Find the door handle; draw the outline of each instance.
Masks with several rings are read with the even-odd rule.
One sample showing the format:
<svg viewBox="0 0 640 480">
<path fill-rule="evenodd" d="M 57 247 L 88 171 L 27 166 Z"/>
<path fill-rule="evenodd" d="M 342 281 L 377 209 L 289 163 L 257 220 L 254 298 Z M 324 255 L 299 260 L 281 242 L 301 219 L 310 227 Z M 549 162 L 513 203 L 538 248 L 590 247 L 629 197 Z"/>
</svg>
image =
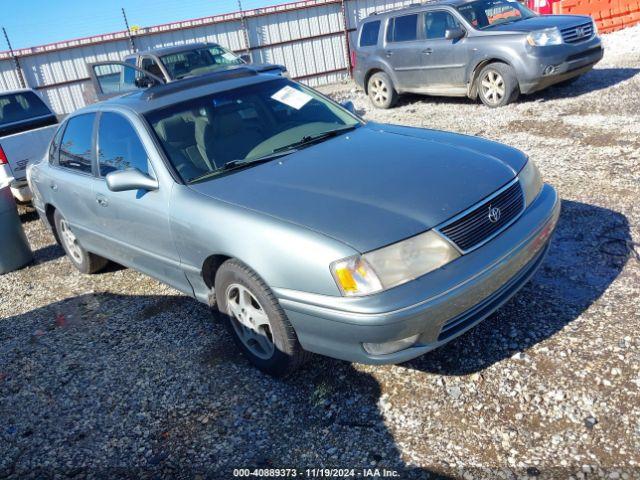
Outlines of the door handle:
<svg viewBox="0 0 640 480">
<path fill-rule="evenodd" d="M 391 57 L 393 53 L 393 51 L 388 50 L 384 53 L 386 53 L 386 57 Z"/>
<path fill-rule="evenodd" d="M 422 53 L 428 55 L 432 54 L 433 53 L 433 49 L 432 48 L 428 48 L 424 50 L 423 49 Z"/>
<path fill-rule="evenodd" d="M 53 182 L 51 182 L 50 185 L 51 190 L 56 191 L 58 190 L 58 185 Z"/>
<path fill-rule="evenodd" d="M 97 195 L 96 198 L 96 203 L 102 207 L 107 207 L 108 205 L 108 201 L 105 197 L 101 195 Z"/>
</svg>

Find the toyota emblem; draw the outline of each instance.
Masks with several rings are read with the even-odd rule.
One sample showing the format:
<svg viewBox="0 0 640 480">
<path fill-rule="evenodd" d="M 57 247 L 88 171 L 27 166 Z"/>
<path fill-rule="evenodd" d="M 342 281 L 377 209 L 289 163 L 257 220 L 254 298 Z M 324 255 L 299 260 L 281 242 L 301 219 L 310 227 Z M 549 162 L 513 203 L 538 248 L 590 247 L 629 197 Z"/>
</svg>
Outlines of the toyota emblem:
<svg viewBox="0 0 640 480">
<path fill-rule="evenodd" d="M 500 220 L 501 216 L 501 212 L 500 208 L 496 207 L 489 207 L 489 209 L 488 218 L 491 223 L 496 223 Z"/>
</svg>

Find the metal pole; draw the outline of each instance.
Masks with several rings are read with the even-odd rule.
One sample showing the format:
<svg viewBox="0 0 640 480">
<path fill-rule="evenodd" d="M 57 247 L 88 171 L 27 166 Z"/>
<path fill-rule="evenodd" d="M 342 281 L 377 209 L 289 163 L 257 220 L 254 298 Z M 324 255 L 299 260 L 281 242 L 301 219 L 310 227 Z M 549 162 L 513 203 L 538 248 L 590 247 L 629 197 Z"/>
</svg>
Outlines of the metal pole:
<svg viewBox="0 0 640 480">
<path fill-rule="evenodd" d="M 351 53 L 348 22 L 346 3 L 346 0 L 341 0 L 341 6 L 342 12 L 345 43 L 346 60 L 347 62 L 349 76 L 353 78 L 353 67 L 351 57 Z"/>
<path fill-rule="evenodd" d="M 27 86 L 21 67 L 18 56 L 14 52 L 7 33 L 4 27 L 2 29 L 6 42 L 8 46 L 11 57 L 13 58 L 18 77 L 19 83 L 22 88 L 27 88 Z"/>
<path fill-rule="evenodd" d="M 125 10 L 124 8 L 121 8 L 122 13 L 127 32 L 129 40 L 132 53 L 135 53 L 137 50 L 134 40 L 133 36 L 132 36 Z"/>
<path fill-rule="evenodd" d="M 248 31 L 248 27 L 246 19 L 242 5 L 241 0 L 237 0 L 238 8 L 241 18 L 241 27 L 242 27 L 245 46 L 244 50 L 249 57 L 252 62 L 253 59 L 250 48 L 250 44 Z"/>
</svg>

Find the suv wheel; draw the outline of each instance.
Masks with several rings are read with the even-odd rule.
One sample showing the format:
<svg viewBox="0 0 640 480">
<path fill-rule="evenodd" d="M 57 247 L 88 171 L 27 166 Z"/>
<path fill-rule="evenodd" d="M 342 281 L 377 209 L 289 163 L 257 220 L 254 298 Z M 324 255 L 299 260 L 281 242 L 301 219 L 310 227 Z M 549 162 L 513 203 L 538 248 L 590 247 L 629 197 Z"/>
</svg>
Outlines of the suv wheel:
<svg viewBox="0 0 640 480">
<path fill-rule="evenodd" d="M 215 292 L 219 311 L 225 318 L 228 327 L 236 344 L 254 366 L 269 374 L 276 376 L 283 376 L 297 369 L 312 355 L 303 350 L 292 326 L 271 290 L 258 275 L 245 265 L 236 260 L 229 260 L 220 267 L 215 278 Z"/>
<path fill-rule="evenodd" d="M 372 103 L 376 108 L 387 109 L 393 107 L 397 100 L 398 95 L 389 76 L 384 72 L 378 72 L 371 76 L 368 82 L 367 92 Z"/>
<path fill-rule="evenodd" d="M 477 79 L 477 90 L 481 100 L 484 104 L 492 108 L 504 106 L 516 100 L 519 95 L 519 88 L 516 76 L 513 68 L 508 65 L 501 63 L 494 63 L 486 66 L 482 69 Z"/>
<path fill-rule="evenodd" d="M 86 251 L 79 243 L 75 235 L 71 229 L 67 221 L 58 210 L 54 211 L 54 221 L 57 237 L 71 263 L 82 273 L 87 274 L 95 273 L 101 270 L 108 264 L 108 260 L 104 258 Z"/>
</svg>

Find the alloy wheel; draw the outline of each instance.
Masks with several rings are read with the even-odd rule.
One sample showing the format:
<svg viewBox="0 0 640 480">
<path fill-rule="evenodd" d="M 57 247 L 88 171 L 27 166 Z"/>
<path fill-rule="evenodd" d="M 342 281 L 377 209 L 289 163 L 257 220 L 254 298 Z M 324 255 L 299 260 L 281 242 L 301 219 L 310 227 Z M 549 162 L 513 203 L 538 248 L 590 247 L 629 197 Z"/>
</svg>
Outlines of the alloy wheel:
<svg viewBox="0 0 640 480">
<path fill-rule="evenodd" d="M 76 237 L 71 230 L 68 223 L 65 219 L 61 219 L 60 222 L 61 235 L 60 236 L 68 252 L 73 259 L 78 263 L 82 263 L 83 260 L 81 247 L 79 245 Z"/>
<path fill-rule="evenodd" d="M 370 87 L 370 91 L 372 96 L 373 101 L 378 105 L 384 105 L 388 99 L 390 94 L 389 89 L 385 82 L 378 78 L 375 78 L 371 83 Z"/>
<path fill-rule="evenodd" d="M 275 350 L 270 321 L 264 309 L 249 289 L 242 285 L 235 283 L 228 286 L 226 293 L 226 303 L 231 318 L 231 322 L 234 329 L 239 338 L 251 353 L 262 359 L 267 359 L 271 358 Z"/>
<path fill-rule="evenodd" d="M 485 99 L 492 104 L 499 104 L 504 97 L 506 92 L 504 79 L 501 74 L 494 70 L 488 70 L 483 76 L 481 82 L 482 93 Z"/>
</svg>

